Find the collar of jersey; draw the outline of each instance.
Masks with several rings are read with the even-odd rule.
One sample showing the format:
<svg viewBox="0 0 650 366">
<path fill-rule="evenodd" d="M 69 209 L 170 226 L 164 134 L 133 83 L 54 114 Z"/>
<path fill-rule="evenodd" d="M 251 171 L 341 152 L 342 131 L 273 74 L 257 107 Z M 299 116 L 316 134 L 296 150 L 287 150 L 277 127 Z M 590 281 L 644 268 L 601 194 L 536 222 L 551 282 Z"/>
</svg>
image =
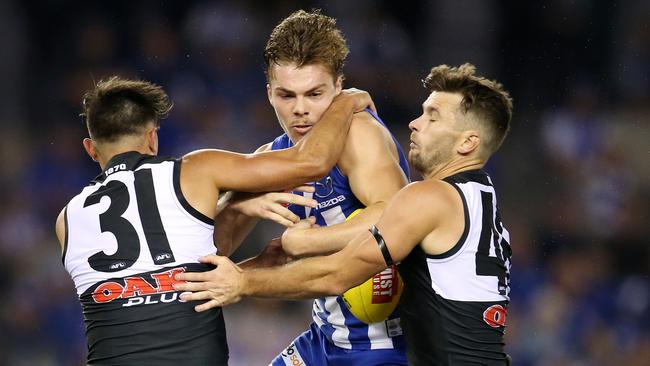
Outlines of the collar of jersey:
<svg viewBox="0 0 650 366">
<path fill-rule="evenodd" d="M 106 170 L 117 165 L 122 164 L 126 164 L 126 170 L 133 170 L 140 166 L 147 160 L 151 158 L 155 158 L 155 156 L 142 154 L 136 151 L 129 151 L 127 152 L 121 153 L 114 156 L 109 160 L 101 174 L 100 174 L 92 180 L 92 183 L 99 183 L 103 182 L 106 178 Z"/>
</svg>

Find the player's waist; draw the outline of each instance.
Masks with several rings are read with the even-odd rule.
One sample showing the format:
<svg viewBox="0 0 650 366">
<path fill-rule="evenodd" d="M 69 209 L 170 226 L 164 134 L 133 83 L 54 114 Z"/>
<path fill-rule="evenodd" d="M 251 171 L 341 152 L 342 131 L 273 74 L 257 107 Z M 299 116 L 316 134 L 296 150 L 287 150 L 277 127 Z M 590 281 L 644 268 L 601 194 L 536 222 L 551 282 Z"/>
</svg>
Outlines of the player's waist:
<svg viewBox="0 0 650 366">
<path fill-rule="evenodd" d="M 180 363 L 226 365 L 228 356 L 225 327 L 221 309 L 212 309 L 194 316 L 187 311 L 181 311 L 174 314 L 165 314 L 151 315 L 151 309 L 139 308 L 136 312 L 140 311 L 137 317 L 121 318 L 112 318 L 110 314 L 96 313 L 86 317 L 86 332 L 89 348 L 89 364 L 138 364 L 175 365 Z"/>
<path fill-rule="evenodd" d="M 321 324 L 315 322 L 316 327 L 320 335 L 330 343 L 340 348 L 359 350 L 388 349 L 393 349 L 403 351 L 405 342 L 402 334 L 394 336 L 390 336 L 386 333 L 379 335 L 372 335 L 367 324 L 364 328 L 347 328 L 348 333 L 342 329 L 330 324 Z M 382 329 L 386 326 L 382 324 Z"/>
<path fill-rule="evenodd" d="M 387 319 L 379 322 L 368 324 L 358 319 L 348 311 L 344 311 L 340 306 L 339 297 L 330 297 L 315 300 L 312 316 L 315 324 L 321 332 L 323 336 L 333 343 L 340 347 L 358 349 L 393 348 L 394 339 L 401 339 L 402 334 L 398 312 L 394 311 Z M 354 347 L 346 347 L 346 346 L 354 345 Z M 334 299 L 338 300 L 335 302 L 331 301 Z"/>
</svg>

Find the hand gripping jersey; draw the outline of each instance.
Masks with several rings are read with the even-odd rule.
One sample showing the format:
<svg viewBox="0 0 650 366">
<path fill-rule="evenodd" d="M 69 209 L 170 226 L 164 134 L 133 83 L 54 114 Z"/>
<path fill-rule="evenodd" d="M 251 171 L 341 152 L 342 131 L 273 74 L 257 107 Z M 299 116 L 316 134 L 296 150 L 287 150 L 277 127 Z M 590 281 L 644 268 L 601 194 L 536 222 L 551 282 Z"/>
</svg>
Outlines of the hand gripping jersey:
<svg viewBox="0 0 650 366">
<path fill-rule="evenodd" d="M 216 253 L 213 241 L 213 221 L 192 208 L 182 195 L 179 182 L 181 165 L 179 160 L 143 155 L 136 152 L 129 152 L 115 156 L 109 161 L 104 172 L 70 201 L 65 210 L 66 235 L 63 258 L 64 265 L 74 281 L 83 309 L 88 345 L 88 364 L 171 365 L 227 365 L 228 353 L 223 315 L 220 308 L 200 313 L 194 311 L 195 303 L 186 303 L 179 300 L 179 293 L 172 288 L 175 273 L 210 270 L 208 266 L 197 262 L 199 256 Z"/>
<path fill-rule="evenodd" d="M 375 323 L 368 325 L 355 318 L 347 308 L 341 296 L 331 296 L 315 300 L 312 314 L 314 322 L 329 341 L 341 348 L 359 350 L 403 348 L 402 332 L 399 322 L 399 316 L 396 311 L 391 314 L 386 321 Z M 288 207 L 302 219 L 311 216 L 315 216 L 317 225 L 326 226 L 334 225 L 345 221 L 346 217 L 356 210 L 364 207 L 351 190 L 347 177 L 335 166 L 326 177 L 314 183 L 316 189 L 314 193 L 298 193 L 314 199 L 318 202 L 316 209 L 293 205 Z M 286 149 L 294 145 L 285 133 L 275 139 L 271 146 L 272 150 Z M 408 163 L 398 142 L 393 138 L 399 154 L 400 165 L 408 180 L 409 176 Z M 381 125 L 386 127 L 376 114 L 366 109 Z"/>
<path fill-rule="evenodd" d="M 497 207 L 495 191 L 489 176 L 480 169 L 460 173 L 443 179 L 458 191 L 463 201 L 465 228 L 461 238 L 449 251 L 440 255 L 426 255 L 419 245 L 397 266 L 405 284 L 400 304 L 401 320 L 407 344 L 407 354 L 409 365 L 453 365 L 458 364 L 507 365 L 503 339 L 509 296 L 511 256 L 510 235 L 502 224 Z"/>
</svg>

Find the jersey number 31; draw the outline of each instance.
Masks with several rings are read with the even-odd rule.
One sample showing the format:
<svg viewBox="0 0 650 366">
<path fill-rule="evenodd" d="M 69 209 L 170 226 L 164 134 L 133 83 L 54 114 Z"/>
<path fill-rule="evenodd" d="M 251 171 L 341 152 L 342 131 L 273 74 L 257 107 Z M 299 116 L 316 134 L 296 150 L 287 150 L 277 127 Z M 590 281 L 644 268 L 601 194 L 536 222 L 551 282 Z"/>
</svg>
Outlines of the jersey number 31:
<svg viewBox="0 0 650 366">
<path fill-rule="evenodd" d="M 96 253 L 88 258 L 88 262 L 94 270 L 102 272 L 115 272 L 131 267 L 140 255 L 140 241 L 136 230 L 132 224 L 122 216 L 128 208 L 130 200 L 128 188 L 123 182 L 114 180 L 109 182 L 87 197 L 84 203 L 84 208 L 99 203 L 102 197 L 106 196 L 110 198 L 110 204 L 107 210 L 99 215 L 100 228 L 102 232 L 110 232 L 115 236 L 117 243 L 117 251 L 111 256 L 102 251 Z M 134 172 L 134 182 L 138 211 L 144 233 L 153 262 L 158 265 L 170 263 L 175 261 L 161 218 L 156 201 L 151 169 L 141 169 Z"/>
</svg>

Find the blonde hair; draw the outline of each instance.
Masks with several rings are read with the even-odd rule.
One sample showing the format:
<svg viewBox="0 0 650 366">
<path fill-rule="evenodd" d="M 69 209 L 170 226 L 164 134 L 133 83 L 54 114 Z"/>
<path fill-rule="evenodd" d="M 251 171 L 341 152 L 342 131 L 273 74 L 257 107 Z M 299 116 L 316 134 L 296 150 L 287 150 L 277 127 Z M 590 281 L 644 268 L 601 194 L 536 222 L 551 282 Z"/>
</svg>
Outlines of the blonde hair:
<svg viewBox="0 0 650 366">
<path fill-rule="evenodd" d="M 342 70 L 349 51 L 346 41 L 341 32 L 336 26 L 336 19 L 321 14 L 319 9 L 311 12 L 300 10 L 293 13 L 279 23 L 274 29 L 271 34 L 264 51 L 265 72 L 267 79 L 271 79 L 270 71 L 273 65 L 283 62 L 293 62 L 299 67 L 304 65 L 321 64 L 325 66 L 334 78 L 342 76 Z"/>
</svg>

